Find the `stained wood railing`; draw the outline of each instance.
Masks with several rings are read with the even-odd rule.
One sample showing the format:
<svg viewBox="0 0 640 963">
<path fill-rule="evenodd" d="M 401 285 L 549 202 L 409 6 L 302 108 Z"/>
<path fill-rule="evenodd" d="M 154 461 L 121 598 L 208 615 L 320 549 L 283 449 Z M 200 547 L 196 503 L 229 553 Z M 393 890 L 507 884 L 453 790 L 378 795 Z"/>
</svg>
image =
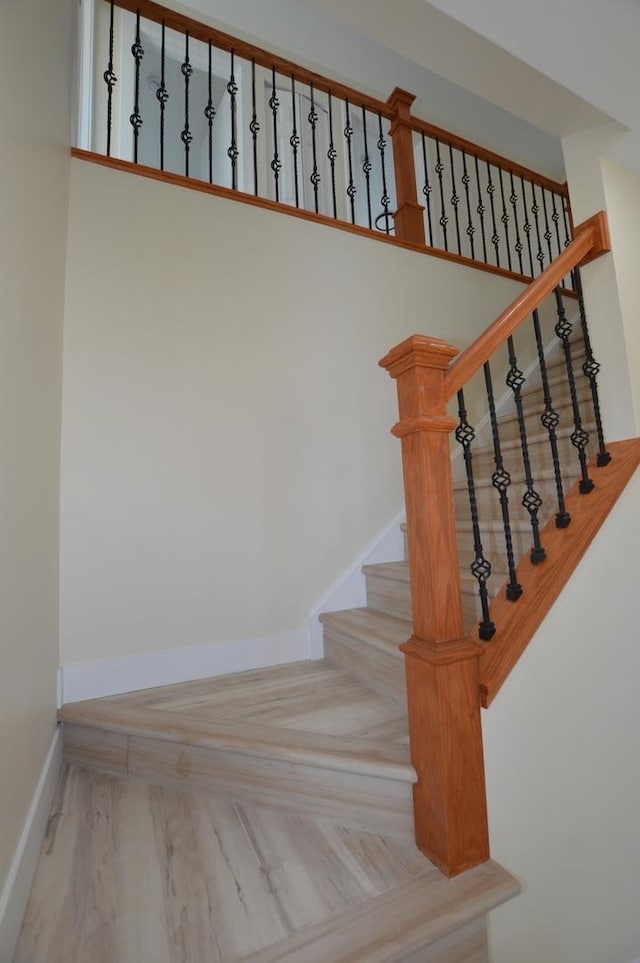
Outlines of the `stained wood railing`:
<svg viewBox="0 0 640 963">
<path fill-rule="evenodd" d="M 77 157 L 311 219 L 525 281 L 537 275 L 572 238 L 567 186 L 412 116 L 413 95 L 397 88 L 385 102 L 149 0 L 89 0 L 80 7 L 86 21 L 80 34 L 91 49 L 82 50 L 81 103 Z"/>
<path fill-rule="evenodd" d="M 403 464 L 413 622 L 413 635 L 403 647 L 406 664 L 412 760 L 419 777 L 414 793 L 417 844 L 447 875 L 455 875 L 487 859 L 489 851 L 480 713 L 481 699 L 487 703 L 486 677 L 481 667 L 495 642 L 482 643 L 464 633 L 449 436 L 459 423 L 448 414 L 447 403 L 508 339 L 574 268 L 610 249 L 605 215 L 601 213 L 577 228 L 575 239 L 459 358 L 458 349 L 440 340 L 416 334 L 390 351 L 380 363 L 397 382 L 399 419 L 392 432 L 401 439 Z M 502 609 L 511 607 L 510 632 L 498 634 L 499 656 L 489 660 L 492 685 L 500 684 L 526 644 L 522 633 L 533 634 L 547 605 L 541 589 L 533 593 L 534 618 L 521 618 L 527 604 L 526 585 L 518 619 L 512 602 L 502 602 Z M 537 569 L 538 584 L 549 587 L 542 574 L 546 562 Z M 514 633 L 516 622 L 524 629 Z"/>
</svg>

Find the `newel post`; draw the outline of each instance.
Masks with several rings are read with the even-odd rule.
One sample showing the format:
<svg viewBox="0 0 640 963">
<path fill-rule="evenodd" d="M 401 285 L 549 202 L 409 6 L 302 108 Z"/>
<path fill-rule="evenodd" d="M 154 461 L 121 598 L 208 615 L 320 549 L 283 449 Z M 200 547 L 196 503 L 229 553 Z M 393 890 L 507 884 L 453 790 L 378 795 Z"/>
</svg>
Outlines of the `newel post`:
<svg viewBox="0 0 640 963">
<path fill-rule="evenodd" d="M 392 139 L 397 203 L 397 208 L 394 216 L 395 236 L 401 240 L 422 245 L 426 245 L 423 213 L 424 209 L 418 202 L 410 108 L 416 97 L 397 87 L 386 101 L 393 110 L 395 115 L 389 130 Z"/>
<path fill-rule="evenodd" d="M 415 335 L 397 346 L 379 362 L 397 382 L 400 420 L 391 431 L 402 440 L 402 449 L 413 616 L 413 636 L 401 647 L 405 655 L 412 762 L 419 777 L 413 792 L 417 845 L 450 877 L 488 860 L 489 850 L 480 711 L 479 670 L 480 644 L 464 638 L 449 443 L 449 436 L 457 424 L 447 413 L 444 380 L 446 370 L 458 350 L 442 340 Z"/>
</svg>

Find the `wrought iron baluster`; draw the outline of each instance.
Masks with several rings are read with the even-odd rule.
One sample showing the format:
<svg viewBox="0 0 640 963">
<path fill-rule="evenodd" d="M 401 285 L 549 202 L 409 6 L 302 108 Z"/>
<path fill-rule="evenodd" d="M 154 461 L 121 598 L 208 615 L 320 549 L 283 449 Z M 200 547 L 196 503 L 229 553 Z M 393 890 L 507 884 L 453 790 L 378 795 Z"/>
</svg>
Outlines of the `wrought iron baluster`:
<svg viewBox="0 0 640 963">
<path fill-rule="evenodd" d="M 487 192 L 490 199 L 490 207 L 493 231 L 491 241 L 494 247 L 496 261 L 496 265 L 500 267 L 499 247 L 500 237 L 497 230 L 494 196 L 495 192 L 495 186 L 492 181 L 491 166 L 488 161 L 486 163 L 488 179 Z"/>
<path fill-rule="evenodd" d="M 484 221 L 484 216 L 486 208 L 483 202 L 479 168 L 478 156 L 474 156 L 478 203 L 476 209 L 479 216 L 483 251 L 483 259 L 484 263 L 488 263 L 486 240 Z"/>
<path fill-rule="evenodd" d="M 107 88 L 107 143 L 106 156 L 111 157 L 112 113 L 113 90 L 118 80 L 113 69 L 114 39 L 114 2 L 111 0 L 110 7 L 109 48 L 109 58 L 107 68 L 103 74 L 103 78 Z"/>
<path fill-rule="evenodd" d="M 380 155 L 383 195 L 382 193 L 381 202 L 385 227 L 385 234 L 390 235 L 390 198 L 388 194 L 387 184 L 385 154 L 387 144 L 383 133 L 382 120 L 382 115 L 378 111 L 378 129 L 379 137 L 376 145 Z"/>
<path fill-rule="evenodd" d="M 314 192 L 314 204 L 315 212 L 319 213 L 319 189 L 320 177 L 317 160 L 317 126 L 319 118 L 315 105 L 315 96 L 313 84 L 310 84 L 310 93 L 311 105 L 308 120 L 311 128 L 312 142 L 312 159 L 313 165 L 310 179 Z"/>
<path fill-rule="evenodd" d="M 570 340 L 572 332 L 572 325 L 567 319 L 561 292 L 558 286 L 554 290 L 558 320 L 554 331 L 561 341 L 565 360 L 574 424 L 574 430 L 571 435 L 571 443 L 577 449 L 581 473 L 581 478 L 579 488 L 581 494 L 587 494 L 593 490 L 594 484 L 588 473 L 586 454 L 586 449 L 590 437 L 583 427 L 575 381 Z"/>
<path fill-rule="evenodd" d="M 558 505 L 558 511 L 556 515 L 556 527 L 562 529 L 568 527 L 572 519 L 565 506 L 563 481 L 561 472 L 556 432 L 560 419 L 558 414 L 553 406 L 549 383 L 538 311 L 536 308 L 532 314 L 540 370 L 542 382 L 544 402 L 544 410 L 540 419 L 543 426 L 547 431 L 551 450 Z"/>
<path fill-rule="evenodd" d="M 568 247 L 571 242 L 571 232 L 569 222 L 567 206 L 568 201 L 564 197 L 562 200 L 562 213 L 564 225 L 565 235 L 564 243 L 564 247 Z"/>
<path fill-rule="evenodd" d="M 462 447 L 465 467 L 470 508 L 474 548 L 474 560 L 470 567 L 471 572 L 478 582 L 479 595 L 482 613 L 482 619 L 479 625 L 479 637 L 484 641 L 489 641 L 495 633 L 495 626 L 490 617 L 488 597 L 487 582 L 491 574 L 491 565 L 484 555 L 480 531 L 471 447 L 472 442 L 475 438 L 475 431 L 468 421 L 468 417 L 465 405 L 463 389 L 457 393 L 458 405 L 459 424 L 455 432 L 456 439 Z"/>
<path fill-rule="evenodd" d="M 467 215 L 467 222 L 466 233 L 469 240 L 471 254 L 471 258 L 475 259 L 474 240 L 475 228 L 472 219 L 470 193 L 469 189 L 470 179 L 467 167 L 467 160 L 466 153 L 463 149 L 462 153 L 463 163 L 463 172 L 462 181 L 465 191 Z"/>
<path fill-rule="evenodd" d="M 298 152 L 301 141 L 297 129 L 296 93 L 295 82 L 295 77 L 292 73 L 291 78 L 292 114 L 292 133 L 290 139 L 290 143 L 292 150 L 293 159 L 294 181 L 295 204 L 298 209 L 299 206 L 299 192 L 298 169 Z"/>
<path fill-rule="evenodd" d="M 538 514 L 542 503 L 542 498 L 535 489 L 530 460 L 523 401 L 521 392 L 526 380 L 522 372 L 518 367 L 513 338 L 509 337 L 507 341 L 509 364 L 509 371 L 506 378 L 506 383 L 513 393 L 517 416 L 526 489 L 522 500 L 522 504 L 529 514 L 533 538 L 533 546 L 531 550 L 530 557 L 532 564 L 537 564 L 544 560 L 546 556 L 545 550 L 541 545 Z"/>
<path fill-rule="evenodd" d="M 594 357 L 589 333 L 580 270 L 577 266 L 572 273 L 573 288 L 577 295 L 586 356 L 582 369 L 590 384 L 599 449 L 597 457 L 597 467 L 603 467 L 611 462 L 611 454 L 606 450 L 597 385 L 597 376 L 601 367 Z"/>
<path fill-rule="evenodd" d="M 508 490 L 511 484 L 511 476 L 504 466 L 501 448 L 491 373 L 489 360 L 483 366 L 492 432 L 495 469 L 492 475 L 491 481 L 499 496 L 505 540 L 509 576 L 509 580 L 506 590 L 506 596 L 509 601 L 516 601 L 522 594 L 522 586 L 517 582 L 508 499 Z"/>
<path fill-rule="evenodd" d="M 515 250 L 518 256 L 520 274 L 524 273 L 522 256 L 523 246 L 520 235 L 518 220 L 517 207 L 518 196 L 515 190 L 513 172 L 510 170 L 510 185 L 511 191 L 509 199 L 513 212 L 516 237 Z"/>
<path fill-rule="evenodd" d="M 427 158 L 426 141 L 424 133 L 421 136 L 424 173 L 424 184 L 422 190 L 426 204 L 429 238 L 429 244 L 433 246 L 433 236 L 432 219 L 431 202 L 432 186 L 429 179 Z"/>
<path fill-rule="evenodd" d="M 333 100 L 331 92 L 329 90 L 328 97 L 329 133 L 329 146 L 327 151 L 327 155 L 330 165 L 332 193 L 333 215 L 334 219 L 337 219 L 337 204 L 336 185 L 335 164 L 337 156 L 337 152 L 334 143 L 333 120 Z"/>
<path fill-rule="evenodd" d="M 165 110 L 169 95 L 165 81 L 165 22 L 163 19 L 161 27 L 161 80 L 160 85 L 156 91 L 156 99 L 158 100 L 160 112 L 160 170 L 164 170 L 164 154 L 165 132 Z"/>
<path fill-rule="evenodd" d="M 498 168 L 499 181 L 502 207 L 502 213 L 500 219 L 505 231 L 505 244 L 507 256 L 508 269 L 512 271 L 512 265 L 511 248 L 509 232 L 509 224 L 510 216 L 507 210 L 503 179 L 503 172 L 502 168 Z"/>
<path fill-rule="evenodd" d="M 440 144 L 438 138 L 435 139 L 437 156 L 437 162 L 435 167 L 435 171 L 438 177 L 439 185 L 440 201 L 441 215 L 439 219 L 439 223 L 443 232 L 443 246 L 445 251 L 448 251 L 447 226 L 449 220 L 445 212 L 445 205 L 443 179 L 444 166 L 441 161 Z"/>
<path fill-rule="evenodd" d="M 541 188 L 545 227 L 544 238 L 547 243 L 549 258 L 549 263 L 553 262 L 552 239 L 552 234 L 550 227 L 547 203 L 545 187 Z"/>
<path fill-rule="evenodd" d="M 460 230 L 458 206 L 460 202 L 456 186 L 454 161 L 452 145 L 449 145 L 449 154 L 451 171 L 452 193 L 450 200 L 454 210 L 454 216 L 458 254 L 462 253 L 461 249 Z"/>
<path fill-rule="evenodd" d="M 367 119 L 365 106 L 363 104 L 362 109 L 363 133 L 364 156 L 362 166 L 365 177 L 365 183 L 367 203 L 368 226 L 371 230 L 373 226 L 372 217 L 370 180 L 372 168 L 370 160 L 368 148 L 367 123 Z"/>
<path fill-rule="evenodd" d="M 212 43 L 208 40 L 208 96 L 207 103 L 203 112 L 208 125 L 208 179 L 210 184 L 213 183 L 213 123 L 216 113 L 213 98 Z"/>
<path fill-rule="evenodd" d="M 559 227 L 560 215 L 557 209 L 556 200 L 556 194 L 552 191 L 552 217 L 551 219 L 555 227 L 558 256 L 562 250 L 562 244 L 560 238 L 560 232 Z"/>
<path fill-rule="evenodd" d="M 348 184 L 346 192 L 350 202 L 351 218 L 352 224 L 355 224 L 355 204 L 356 188 L 354 184 L 353 176 L 352 140 L 354 131 L 350 119 L 350 107 L 348 99 L 345 102 L 345 108 L 346 112 L 345 117 L 346 121 L 344 129 L 344 136 L 346 140 L 347 148 L 348 172 Z"/>
<path fill-rule="evenodd" d="M 540 209 L 537 200 L 535 188 L 535 184 L 531 181 L 532 204 L 531 211 L 534 216 L 534 220 L 538 249 L 536 255 L 536 260 L 538 261 L 540 272 L 544 269 L 544 255 L 541 238 L 539 219 L 539 213 Z"/>
<path fill-rule="evenodd" d="M 131 125 L 133 129 L 134 147 L 134 163 L 138 163 L 138 145 L 139 131 L 143 123 L 142 117 L 140 113 L 139 95 L 140 89 L 140 68 L 144 55 L 144 50 L 141 43 L 140 34 L 140 13 L 138 9 L 136 13 L 136 31 L 134 43 L 131 48 L 131 52 L 135 65 L 134 96 L 134 102 L 133 111 L 129 119 Z"/>
<path fill-rule="evenodd" d="M 279 157 L 278 146 L 278 119 L 279 101 L 276 90 L 276 77 L 275 68 L 272 68 L 272 90 L 269 102 L 269 107 L 272 113 L 273 133 L 273 147 L 274 151 L 270 166 L 274 176 L 275 200 L 279 202 L 279 175 L 282 165 Z"/>
<path fill-rule="evenodd" d="M 189 93 L 190 79 L 193 73 L 193 68 L 190 62 L 189 51 L 189 32 L 185 31 L 185 58 L 181 66 L 181 72 L 184 79 L 184 115 L 185 117 L 184 126 L 180 136 L 184 146 L 185 160 L 185 176 L 189 178 L 189 161 L 190 147 L 193 137 L 190 130 L 189 121 Z"/>
<path fill-rule="evenodd" d="M 525 185 L 522 175 L 520 178 L 522 194 L 522 205 L 525 219 L 523 225 L 523 231 L 526 237 L 526 239 L 530 268 L 530 276 L 534 278 L 534 267 L 531 240 L 531 233 L 532 227 L 528 215 L 526 196 Z"/>
<path fill-rule="evenodd" d="M 253 163 L 254 181 L 254 195 L 258 197 L 259 193 L 258 165 L 257 146 L 258 134 L 261 128 L 258 120 L 256 102 L 256 86 L 255 59 L 252 59 L 252 118 L 249 127 L 250 132 L 252 136 Z"/>
<path fill-rule="evenodd" d="M 227 91 L 230 97 L 231 140 L 227 153 L 231 163 L 231 175 L 232 189 L 237 191 L 237 162 L 239 154 L 237 143 L 237 102 L 238 86 L 235 79 L 235 54 L 233 50 L 230 53 L 230 78 L 227 84 Z"/>
</svg>

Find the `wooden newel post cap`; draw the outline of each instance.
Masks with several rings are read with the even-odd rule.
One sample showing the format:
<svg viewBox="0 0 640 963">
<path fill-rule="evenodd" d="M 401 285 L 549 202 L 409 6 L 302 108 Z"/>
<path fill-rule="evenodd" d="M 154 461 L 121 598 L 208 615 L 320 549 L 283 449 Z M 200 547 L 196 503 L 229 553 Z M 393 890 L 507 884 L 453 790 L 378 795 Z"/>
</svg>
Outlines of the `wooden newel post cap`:
<svg viewBox="0 0 640 963">
<path fill-rule="evenodd" d="M 400 113 L 406 113 L 408 116 L 411 105 L 417 100 L 415 95 L 397 86 L 392 92 L 387 99 L 387 104 Z"/>
<path fill-rule="evenodd" d="M 458 348 L 441 339 L 422 335 L 412 335 L 395 347 L 379 361 L 379 365 L 387 370 L 392 378 L 396 378 L 403 373 L 412 368 L 418 367 L 434 369 L 443 371 L 447 370 L 452 360 L 459 352 Z"/>
</svg>

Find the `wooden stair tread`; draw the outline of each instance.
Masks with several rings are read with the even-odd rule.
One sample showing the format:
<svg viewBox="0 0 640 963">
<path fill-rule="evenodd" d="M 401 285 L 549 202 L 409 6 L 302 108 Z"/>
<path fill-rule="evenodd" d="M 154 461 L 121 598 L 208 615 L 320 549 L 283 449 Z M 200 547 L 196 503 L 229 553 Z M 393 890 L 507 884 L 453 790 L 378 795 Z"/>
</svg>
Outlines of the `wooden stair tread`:
<svg viewBox="0 0 640 963">
<path fill-rule="evenodd" d="M 410 579 L 410 573 L 408 561 L 399 561 L 390 563 L 374 563 L 363 566 L 362 571 L 366 575 L 384 578 L 409 585 Z M 478 588 L 478 582 L 470 572 L 463 570 L 460 574 L 461 591 L 468 593 L 476 593 Z M 493 588 L 489 585 L 488 590 L 490 596 L 500 590 L 500 585 Z M 503 574 L 497 564 L 493 572 Z"/>
<path fill-rule="evenodd" d="M 362 607 L 337 612 L 323 613 L 319 618 L 325 626 L 332 627 L 342 632 L 396 657 L 400 663 L 404 660 L 398 646 L 407 641 L 412 633 L 411 623 L 405 620 L 379 611 L 369 607 Z"/>
</svg>

